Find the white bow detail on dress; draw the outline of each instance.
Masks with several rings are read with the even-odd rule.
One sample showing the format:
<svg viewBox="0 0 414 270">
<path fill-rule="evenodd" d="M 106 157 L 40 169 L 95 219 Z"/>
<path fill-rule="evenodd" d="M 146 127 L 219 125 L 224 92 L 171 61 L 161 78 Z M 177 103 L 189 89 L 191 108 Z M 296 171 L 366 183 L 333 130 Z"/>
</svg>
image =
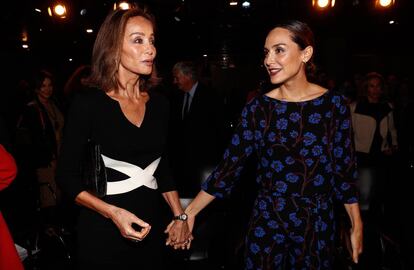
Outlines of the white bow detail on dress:
<svg viewBox="0 0 414 270">
<path fill-rule="evenodd" d="M 158 188 L 156 180 L 153 175 L 159 164 L 161 157 L 155 160 L 144 169 L 140 168 L 140 167 L 130 163 L 109 158 L 103 155 L 101 155 L 104 161 L 105 167 L 113 169 L 122 173 L 129 176 L 129 178 L 125 180 L 118 181 L 112 182 L 107 182 L 107 195 L 121 194 L 128 192 L 137 188 L 144 185 L 145 186 L 152 189 L 156 189 Z"/>
</svg>

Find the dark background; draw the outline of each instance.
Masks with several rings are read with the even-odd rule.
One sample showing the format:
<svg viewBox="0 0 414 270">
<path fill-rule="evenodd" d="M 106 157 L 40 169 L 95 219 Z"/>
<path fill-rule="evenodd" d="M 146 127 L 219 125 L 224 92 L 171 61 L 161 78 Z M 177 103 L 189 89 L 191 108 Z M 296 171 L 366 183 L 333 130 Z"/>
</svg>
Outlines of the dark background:
<svg viewBox="0 0 414 270">
<path fill-rule="evenodd" d="M 374 0 L 337 0 L 334 8 L 327 11 L 318 11 L 313 8 L 310 0 L 252 0 L 250 9 L 241 8 L 241 0 L 238 7 L 230 7 L 227 0 L 155 0 L 138 2 L 148 5 L 157 18 L 157 66 L 162 76 L 168 77 L 173 63 L 184 58 L 198 59 L 207 65 L 207 76 L 212 76 L 220 88 L 252 88 L 263 75 L 262 60 L 262 49 L 266 32 L 280 19 L 293 18 L 305 21 L 313 28 L 316 38 L 316 63 L 320 69 L 340 82 L 357 73 L 364 73 L 375 70 L 387 74 L 394 73 L 403 76 L 410 76 L 412 59 L 411 44 L 408 40 L 411 31 L 410 20 L 413 5 L 411 0 L 396 0 L 395 6 L 387 10 L 375 9 Z M 18 2 L 4 4 L 0 16 L 1 39 L 0 54 L 5 72 L 3 80 L 11 87 L 36 68 L 48 68 L 54 71 L 62 84 L 78 65 L 88 63 L 94 40 L 99 27 L 108 11 L 112 9 L 114 1 L 104 0 L 81 0 L 65 1 L 70 15 L 64 20 L 48 16 L 46 9 L 53 1 L 49 0 L 22 0 Z M 23 49 L 21 39 L 23 30 L 27 31 L 29 49 Z M 88 34 L 84 31 L 88 27 L 94 29 L 94 33 Z M 222 63 L 222 56 L 227 56 L 228 62 Z M 81 9 L 86 9 L 86 15 L 80 15 Z M 41 13 L 35 12 L 34 8 L 42 9 Z M 389 20 L 396 20 L 395 24 L 389 24 Z M 173 17 L 180 17 L 179 22 Z"/>
</svg>

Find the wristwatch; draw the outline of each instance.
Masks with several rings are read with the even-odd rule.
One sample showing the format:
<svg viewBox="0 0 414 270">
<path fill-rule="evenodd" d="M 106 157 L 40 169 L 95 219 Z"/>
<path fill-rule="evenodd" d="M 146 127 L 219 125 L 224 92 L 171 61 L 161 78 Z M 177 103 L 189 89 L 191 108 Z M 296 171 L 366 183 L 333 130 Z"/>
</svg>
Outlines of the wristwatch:
<svg viewBox="0 0 414 270">
<path fill-rule="evenodd" d="M 181 214 L 176 216 L 175 215 L 173 219 L 175 220 L 186 221 L 187 221 L 188 217 L 189 216 L 185 213 L 183 213 Z"/>
</svg>

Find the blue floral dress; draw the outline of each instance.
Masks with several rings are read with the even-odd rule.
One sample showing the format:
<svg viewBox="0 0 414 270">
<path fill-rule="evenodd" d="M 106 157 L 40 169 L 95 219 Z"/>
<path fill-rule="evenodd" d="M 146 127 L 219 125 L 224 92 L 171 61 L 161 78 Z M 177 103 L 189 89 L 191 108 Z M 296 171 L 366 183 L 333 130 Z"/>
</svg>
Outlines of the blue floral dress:
<svg viewBox="0 0 414 270">
<path fill-rule="evenodd" d="M 265 95 L 257 97 L 247 104 L 242 112 L 240 121 L 221 162 L 202 186 L 204 191 L 219 198 L 229 194 L 241 171 L 248 156 L 254 153 L 258 156 L 257 176 L 256 180 L 260 187 L 254 206 L 246 239 L 245 269 L 331 269 L 334 238 L 334 225 L 333 198 L 348 204 L 358 202 L 355 182 L 357 175 L 349 109 L 344 98 L 330 91 L 312 100 L 301 102 L 288 102 L 274 99 Z"/>
</svg>

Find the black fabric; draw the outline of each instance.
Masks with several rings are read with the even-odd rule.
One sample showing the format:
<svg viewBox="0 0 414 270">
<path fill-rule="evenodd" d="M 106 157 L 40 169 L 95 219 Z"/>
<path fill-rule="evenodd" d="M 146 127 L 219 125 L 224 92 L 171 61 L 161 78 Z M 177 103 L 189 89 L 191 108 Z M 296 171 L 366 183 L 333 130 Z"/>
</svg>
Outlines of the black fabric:
<svg viewBox="0 0 414 270">
<path fill-rule="evenodd" d="M 57 179 L 64 192 L 73 200 L 84 188 L 80 179 L 80 166 L 82 151 L 89 137 L 102 146 L 103 155 L 144 168 L 158 158 L 162 158 L 154 174 L 158 184 L 158 189 L 154 190 L 143 186 L 126 193 L 106 196 L 102 199 L 108 203 L 128 210 L 152 226 L 149 236 L 142 242 L 133 244 L 123 238 L 113 222 L 94 211 L 85 208 L 81 208 L 77 229 L 80 267 L 83 270 L 85 266 L 95 266 L 88 269 L 98 269 L 103 262 L 109 265 L 117 265 L 116 269 L 133 269 L 124 267 L 133 266 L 137 269 L 154 269 L 149 267 L 141 267 L 154 258 L 161 259 L 164 235 L 162 231 L 165 225 L 161 223 L 161 209 L 162 197 L 160 192 L 170 191 L 175 189 L 168 167 L 168 161 L 164 152 L 167 136 L 169 105 L 166 99 L 154 93 L 150 93 L 150 98 L 146 105 L 146 110 L 143 122 L 140 127 L 133 125 L 124 115 L 118 102 L 112 99 L 101 90 L 93 90 L 76 96 L 70 108 L 64 134 L 61 156 L 58 162 Z M 108 182 L 125 180 L 127 176 L 114 170 L 107 170 Z"/>
<path fill-rule="evenodd" d="M 190 108 L 184 120 L 182 114 L 185 98 L 185 94 L 181 91 L 174 93 L 171 104 L 171 114 L 169 152 L 175 180 L 177 183 L 177 188 L 181 197 L 194 197 L 200 189 L 200 184 L 209 168 L 214 166 L 218 161 L 224 148 L 223 135 L 223 103 L 219 96 L 214 90 L 199 83 L 192 99 Z"/>
</svg>

